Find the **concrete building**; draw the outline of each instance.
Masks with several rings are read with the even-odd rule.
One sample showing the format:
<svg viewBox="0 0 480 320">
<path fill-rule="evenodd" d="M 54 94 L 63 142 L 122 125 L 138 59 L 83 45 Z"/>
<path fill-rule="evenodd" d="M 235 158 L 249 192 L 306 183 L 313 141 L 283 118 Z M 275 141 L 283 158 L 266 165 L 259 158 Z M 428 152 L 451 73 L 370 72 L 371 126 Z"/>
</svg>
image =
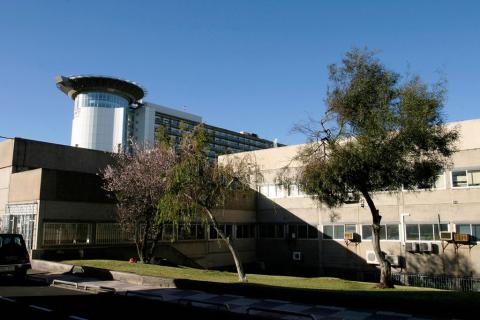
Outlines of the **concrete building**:
<svg viewBox="0 0 480 320">
<path fill-rule="evenodd" d="M 15 138 L 0 142 L 0 221 L 2 230 L 24 233 L 35 257 L 71 258 L 76 257 L 127 257 L 134 254 L 131 237 L 123 232 L 115 219 L 115 204 L 102 192 L 97 174 L 110 160 L 110 153 Z M 330 209 L 313 201 L 296 184 L 286 188 L 274 182 L 278 172 L 285 166 L 298 167 L 292 159 L 301 146 L 287 146 L 277 148 L 247 152 L 253 155 L 263 173 L 264 181 L 250 194 L 240 194 L 225 207 L 214 212 L 226 234 L 231 236 L 245 264 L 261 264 L 266 272 L 327 275 L 368 280 L 376 277 L 377 269 L 370 239 L 371 216 L 366 205 L 360 200 L 347 203 L 340 208 Z M 480 273 L 480 250 L 477 243 L 480 235 L 480 119 L 448 124 L 459 128 L 461 136 L 458 146 L 459 151 L 452 157 L 452 167 L 441 174 L 433 190 L 403 191 L 392 194 L 386 193 L 375 193 L 375 201 L 383 217 L 382 248 L 388 255 L 397 272 L 445 274 L 479 277 Z M 157 252 L 159 256 L 166 256 L 181 263 L 211 268 L 233 265 L 231 256 L 211 228 L 199 224 L 192 227 L 191 233 L 170 229 L 177 240 L 172 244 L 167 236 Z"/>
<path fill-rule="evenodd" d="M 123 232 L 116 220 L 116 207 L 114 201 L 101 188 L 101 179 L 98 174 L 111 160 L 111 153 L 17 138 L 0 142 L 0 232 L 22 233 L 34 258 L 48 258 L 63 259 L 83 257 L 109 257 L 126 259 L 136 255 L 132 240 L 132 236 Z M 205 226 L 199 224 L 193 226 L 188 234 L 182 233 L 182 229 L 166 231 L 163 238 L 165 244 L 158 246 L 159 255 L 186 265 L 209 267 L 225 266 L 231 264 L 229 252 Z M 232 199 L 227 208 L 217 211 L 217 219 L 228 234 L 239 231 L 237 245 L 245 262 L 255 262 L 255 239 L 254 235 L 255 211 L 254 196 L 238 195 L 238 199 Z M 177 242 L 172 245 L 169 236 L 173 231 L 176 235 Z M 233 223 L 237 224 L 233 230 Z"/>
<path fill-rule="evenodd" d="M 56 81 L 57 87 L 74 101 L 74 114 L 72 126 L 71 146 L 111 152 L 117 152 L 127 145 L 127 142 L 131 139 L 143 144 L 154 145 L 156 129 L 163 126 L 167 133 L 179 144 L 180 138 L 180 123 L 185 123 L 187 130 L 203 122 L 201 117 L 193 114 L 152 103 L 143 100 L 147 91 L 135 82 L 104 76 L 57 76 Z M 209 140 L 209 155 L 213 160 L 218 155 L 223 154 L 262 149 L 277 146 L 276 142 L 259 138 L 257 134 L 245 132 L 237 132 L 209 125 L 204 124 Z"/>
<path fill-rule="evenodd" d="M 392 194 L 386 192 L 375 194 L 374 200 L 382 216 L 381 246 L 398 272 L 447 274 L 478 277 L 480 273 L 480 249 L 477 245 L 480 240 L 480 139 L 480 119 L 449 123 L 449 127 L 458 127 L 461 136 L 458 145 L 458 152 L 453 156 L 452 167 L 441 174 L 432 190 L 403 191 Z M 258 227 L 257 258 L 262 260 L 268 268 L 283 272 L 299 272 L 369 279 L 375 275 L 377 263 L 370 240 L 372 218 L 367 205 L 361 198 L 334 210 L 317 203 L 303 193 L 298 185 L 292 185 L 287 189 L 274 182 L 278 174 L 286 165 L 293 171 L 299 164 L 291 161 L 302 146 L 297 145 L 267 150 L 253 151 L 254 157 L 262 171 L 265 182 L 257 188 L 259 193 L 256 209 L 256 220 Z M 275 247 L 275 254 L 270 253 Z"/>
</svg>

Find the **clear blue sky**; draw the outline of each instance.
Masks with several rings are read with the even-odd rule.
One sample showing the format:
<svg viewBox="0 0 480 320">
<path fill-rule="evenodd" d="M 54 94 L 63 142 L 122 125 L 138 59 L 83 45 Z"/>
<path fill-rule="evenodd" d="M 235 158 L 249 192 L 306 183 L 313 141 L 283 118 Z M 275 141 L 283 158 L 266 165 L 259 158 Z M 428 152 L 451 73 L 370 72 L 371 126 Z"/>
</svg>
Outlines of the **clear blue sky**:
<svg viewBox="0 0 480 320">
<path fill-rule="evenodd" d="M 70 142 L 72 112 L 72 102 L 55 87 L 54 75 L 97 74 L 110 75 L 138 82 L 148 90 L 147 101 L 183 109 L 202 116 L 206 123 L 238 131 L 253 131 L 263 137 L 290 144 L 304 142 L 304 137 L 288 134 L 293 125 L 311 116 L 320 116 L 324 109 L 324 99 L 327 86 L 327 65 L 339 61 L 345 52 L 355 45 L 380 50 L 379 58 L 390 68 L 401 73 L 419 73 L 428 83 L 437 80 L 441 72 L 448 80 L 448 100 L 444 111 L 448 121 L 480 118 L 480 5 L 478 1 L 361 1 L 203 0 L 181 1 L 0 1 L 0 135 L 16 136 L 65 144 Z"/>
</svg>

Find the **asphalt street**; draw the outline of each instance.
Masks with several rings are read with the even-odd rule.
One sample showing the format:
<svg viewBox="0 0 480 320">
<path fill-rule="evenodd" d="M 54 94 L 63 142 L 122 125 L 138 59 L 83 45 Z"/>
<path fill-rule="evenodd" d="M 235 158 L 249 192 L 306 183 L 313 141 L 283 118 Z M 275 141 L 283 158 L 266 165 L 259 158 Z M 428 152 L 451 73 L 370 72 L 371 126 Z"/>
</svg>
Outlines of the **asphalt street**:
<svg viewBox="0 0 480 320">
<path fill-rule="evenodd" d="M 10 277 L 0 276 L 0 319 L 5 315 L 13 316 L 16 319 L 137 319 L 144 316 L 153 317 L 157 319 L 171 319 L 175 318 L 182 319 L 261 319 L 257 317 L 229 313 L 219 310 L 186 306 L 144 298 L 120 296 L 107 293 L 91 293 L 49 286 L 44 284 L 29 281 L 17 282 Z"/>
</svg>

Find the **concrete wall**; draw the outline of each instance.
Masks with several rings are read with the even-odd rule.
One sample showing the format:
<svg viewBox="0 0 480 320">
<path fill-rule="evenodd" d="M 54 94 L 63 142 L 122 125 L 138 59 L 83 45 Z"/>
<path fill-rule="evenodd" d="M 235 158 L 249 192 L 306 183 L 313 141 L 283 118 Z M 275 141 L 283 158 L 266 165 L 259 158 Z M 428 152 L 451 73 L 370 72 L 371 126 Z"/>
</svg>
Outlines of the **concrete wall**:
<svg viewBox="0 0 480 320">
<path fill-rule="evenodd" d="M 8 139 L 0 142 L 0 215 L 4 214 L 6 205 L 8 202 L 8 197 L 10 181 L 10 176 L 12 171 L 13 151 L 14 144 L 14 140 Z"/>
<path fill-rule="evenodd" d="M 10 183 L 11 172 L 12 168 L 10 167 L 2 167 L 4 168 L 0 168 L 0 215 L 4 214 L 6 205 L 8 202 L 9 187 Z"/>
<path fill-rule="evenodd" d="M 81 172 L 85 173 L 96 174 L 108 164 L 112 161 L 110 153 L 49 143 L 18 138 L 15 138 L 14 142 L 15 144 L 12 161 L 13 165 L 13 172 L 16 172 L 40 168 L 67 171 Z"/>
<path fill-rule="evenodd" d="M 12 174 L 10 184 L 8 201 L 9 203 L 24 202 L 39 200 L 40 198 L 41 187 L 42 169 L 36 169 L 34 170 L 26 171 Z"/>
</svg>

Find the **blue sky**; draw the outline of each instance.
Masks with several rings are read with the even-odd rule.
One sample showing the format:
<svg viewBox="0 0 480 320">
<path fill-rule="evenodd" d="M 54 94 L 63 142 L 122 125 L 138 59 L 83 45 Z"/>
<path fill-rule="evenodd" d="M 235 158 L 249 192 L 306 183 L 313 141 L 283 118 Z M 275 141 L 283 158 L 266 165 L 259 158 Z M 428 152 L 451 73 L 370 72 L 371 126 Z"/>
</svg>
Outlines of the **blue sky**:
<svg viewBox="0 0 480 320">
<path fill-rule="evenodd" d="M 280 0 L 104 1 L 0 1 L 0 136 L 17 136 L 69 145 L 73 110 L 72 102 L 55 87 L 54 75 L 95 74 L 111 75 L 138 82 L 149 91 L 145 100 L 199 114 L 207 123 L 237 131 L 252 131 L 267 139 L 278 138 L 280 142 L 290 144 L 304 142 L 304 137 L 288 133 L 294 124 L 306 120 L 309 116 L 320 117 L 324 109 L 324 99 L 328 81 L 327 65 L 339 61 L 344 53 L 354 46 L 378 49 L 380 59 L 390 68 L 401 73 L 419 73 L 429 84 L 444 76 L 448 81 L 448 97 L 444 111 L 448 121 L 480 118 L 480 4 L 476 1 L 286 1 Z"/>
</svg>

